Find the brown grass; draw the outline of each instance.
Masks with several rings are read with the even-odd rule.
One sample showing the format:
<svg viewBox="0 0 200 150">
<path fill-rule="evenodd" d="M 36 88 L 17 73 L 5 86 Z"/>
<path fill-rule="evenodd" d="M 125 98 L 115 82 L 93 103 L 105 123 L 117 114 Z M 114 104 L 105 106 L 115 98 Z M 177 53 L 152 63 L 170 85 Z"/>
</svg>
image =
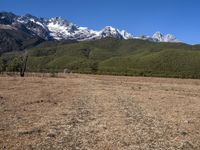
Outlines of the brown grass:
<svg viewBox="0 0 200 150">
<path fill-rule="evenodd" d="M 0 77 L 0 149 L 64 149 L 68 150 L 81 149 L 87 149 L 128 150 L 165 149 L 200 150 L 200 80 L 190 80 L 157 78 L 129 77 L 104 76 L 88 75 L 77 75 L 71 74 L 61 78 L 37 77 L 27 77 L 23 78 L 17 77 Z"/>
</svg>

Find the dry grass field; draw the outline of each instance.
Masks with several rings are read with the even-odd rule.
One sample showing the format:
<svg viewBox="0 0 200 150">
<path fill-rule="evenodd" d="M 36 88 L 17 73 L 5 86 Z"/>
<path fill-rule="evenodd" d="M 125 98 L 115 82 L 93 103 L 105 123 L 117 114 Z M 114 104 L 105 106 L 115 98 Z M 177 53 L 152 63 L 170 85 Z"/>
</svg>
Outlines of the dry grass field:
<svg viewBox="0 0 200 150">
<path fill-rule="evenodd" d="M 200 80 L 189 80 L 177 79 L 155 78 L 132 77 L 100 76 L 71 74 L 64 77 L 57 78 L 43 77 L 27 77 L 23 78 L 17 77 L 0 77 L 0 149 L 17 150 L 47 150 L 45 149 L 88 150 L 171 150 L 175 149 L 186 150 L 200 150 Z"/>
</svg>

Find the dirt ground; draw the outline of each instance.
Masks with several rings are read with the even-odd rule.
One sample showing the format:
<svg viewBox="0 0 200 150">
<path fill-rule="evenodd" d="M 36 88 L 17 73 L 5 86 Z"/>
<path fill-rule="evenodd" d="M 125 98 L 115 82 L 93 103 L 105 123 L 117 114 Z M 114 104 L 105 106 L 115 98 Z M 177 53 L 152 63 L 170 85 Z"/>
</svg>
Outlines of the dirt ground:
<svg viewBox="0 0 200 150">
<path fill-rule="evenodd" d="M 17 150 L 44 150 L 48 149 L 85 150 L 170 150 L 176 149 L 185 150 L 200 150 L 200 80 L 189 80 L 177 79 L 155 78 L 131 77 L 84 75 L 71 74 L 61 78 L 33 77 L 27 77 L 23 78 L 17 77 L 0 77 L 0 149 Z"/>
</svg>

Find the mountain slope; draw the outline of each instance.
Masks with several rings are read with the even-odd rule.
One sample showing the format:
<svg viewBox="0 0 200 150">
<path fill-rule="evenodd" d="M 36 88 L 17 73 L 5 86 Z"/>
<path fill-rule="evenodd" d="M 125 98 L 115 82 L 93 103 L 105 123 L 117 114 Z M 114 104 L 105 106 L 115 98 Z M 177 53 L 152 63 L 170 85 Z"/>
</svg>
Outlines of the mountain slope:
<svg viewBox="0 0 200 150">
<path fill-rule="evenodd" d="M 200 78 L 200 47 L 179 43 L 158 43 L 142 40 L 130 39 L 132 40 L 121 40 L 113 38 L 107 38 L 94 41 L 86 41 L 77 43 L 67 44 L 48 45 L 31 49 L 28 51 L 29 55 L 27 70 L 30 71 L 49 72 L 53 71 L 58 72 L 56 71 L 62 72 L 66 68 L 67 68 L 75 72 L 88 73 L 111 74 L 122 75 L 131 75 L 154 76 L 176 77 L 193 78 Z M 6 59 L 6 54 L 4 54 L 3 59 Z"/>
<path fill-rule="evenodd" d="M 29 48 L 36 45 L 40 43 L 44 40 L 36 36 L 32 36 L 26 32 L 17 29 L 9 25 L 0 25 L 0 54 L 5 52 L 16 51 L 22 50 L 26 48 Z"/>
</svg>

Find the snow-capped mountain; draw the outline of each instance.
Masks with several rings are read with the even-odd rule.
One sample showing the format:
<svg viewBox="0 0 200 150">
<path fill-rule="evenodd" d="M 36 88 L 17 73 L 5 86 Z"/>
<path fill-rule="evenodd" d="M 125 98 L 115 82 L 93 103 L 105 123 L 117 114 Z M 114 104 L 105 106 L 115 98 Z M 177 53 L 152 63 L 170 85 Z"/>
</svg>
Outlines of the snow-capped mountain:
<svg viewBox="0 0 200 150">
<path fill-rule="evenodd" d="M 63 19 L 61 17 L 57 17 L 49 19 L 45 18 L 39 18 L 28 14 L 24 16 L 18 16 L 12 13 L 5 12 L 1 12 L 3 13 L 0 13 L 0 25 L 5 25 L 9 26 L 13 28 L 16 28 L 31 35 L 32 36 L 36 36 L 45 40 L 74 40 L 79 41 L 94 40 L 103 38 L 110 37 L 118 39 L 139 39 L 148 40 L 156 42 L 179 42 L 179 40 L 177 40 L 175 36 L 171 35 L 172 34 L 163 35 L 159 32 L 157 32 L 152 36 L 145 36 L 137 37 L 139 36 L 134 36 L 130 33 L 126 32 L 125 30 L 121 30 L 114 28 L 110 26 L 107 26 L 101 30 L 97 31 L 90 29 L 86 27 L 80 27 L 73 23 Z"/>
<path fill-rule="evenodd" d="M 157 32 L 152 36 L 152 39 L 156 42 L 180 42 L 175 36 L 170 34 L 165 35 L 161 34 L 163 33 Z"/>
</svg>

